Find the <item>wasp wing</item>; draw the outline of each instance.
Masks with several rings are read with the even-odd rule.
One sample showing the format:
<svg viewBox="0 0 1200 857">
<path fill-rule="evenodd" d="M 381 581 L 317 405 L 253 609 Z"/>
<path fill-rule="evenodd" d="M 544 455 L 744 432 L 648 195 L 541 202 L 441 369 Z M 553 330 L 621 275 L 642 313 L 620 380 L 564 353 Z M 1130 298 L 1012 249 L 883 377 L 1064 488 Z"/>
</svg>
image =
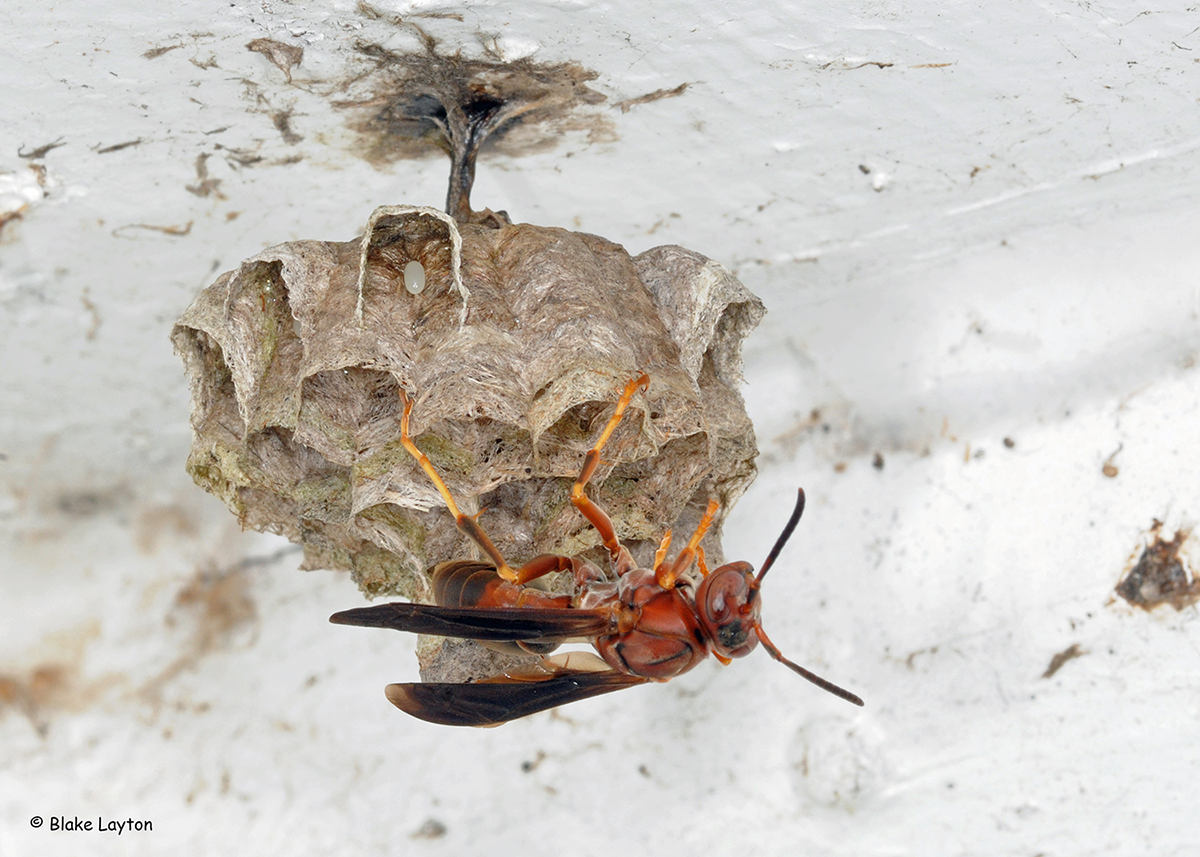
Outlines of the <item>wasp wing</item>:
<svg viewBox="0 0 1200 857">
<path fill-rule="evenodd" d="M 414 603 L 396 602 L 342 611 L 331 616 L 329 621 L 336 624 L 389 628 L 414 633 L 486 641 L 556 642 L 565 640 L 596 637 L 614 630 L 615 621 L 610 612 L 602 610 L 531 608 L 447 607 Z"/>
<path fill-rule="evenodd" d="M 421 683 L 388 685 L 385 692 L 388 699 L 404 712 L 425 721 L 442 725 L 488 727 L 530 715 L 562 705 L 645 683 L 650 679 L 606 669 L 597 671 L 587 670 L 558 669 L 549 674 L 508 675 L 473 683 L 457 684 Z"/>
</svg>

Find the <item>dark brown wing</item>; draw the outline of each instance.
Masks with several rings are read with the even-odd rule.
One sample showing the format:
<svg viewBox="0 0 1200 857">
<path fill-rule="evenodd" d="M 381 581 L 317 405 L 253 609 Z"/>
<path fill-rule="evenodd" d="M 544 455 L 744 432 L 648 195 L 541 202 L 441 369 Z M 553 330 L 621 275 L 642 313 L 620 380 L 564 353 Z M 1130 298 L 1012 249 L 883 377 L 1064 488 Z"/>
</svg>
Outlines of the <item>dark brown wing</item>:
<svg viewBox="0 0 1200 857">
<path fill-rule="evenodd" d="M 608 611 L 573 609 L 445 607 L 432 605 L 397 602 L 347 610 L 331 615 L 330 622 L 337 624 L 388 628 L 415 633 L 487 641 L 553 642 L 582 638 L 591 638 L 613 631 L 614 620 Z"/>
<path fill-rule="evenodd" d="M 442 725 L 487 727 L 494 726 L 565 704 L 645 683 L 648 679 L 611 670 L 585 671 L 562 669 L 549 676 L 524 678 L 500 677 L 474 683 L 460 684 L 421 683 L 388 685 L 385 692 L 388 699 L 404 712 L 425 721 Z"/>
</svg>

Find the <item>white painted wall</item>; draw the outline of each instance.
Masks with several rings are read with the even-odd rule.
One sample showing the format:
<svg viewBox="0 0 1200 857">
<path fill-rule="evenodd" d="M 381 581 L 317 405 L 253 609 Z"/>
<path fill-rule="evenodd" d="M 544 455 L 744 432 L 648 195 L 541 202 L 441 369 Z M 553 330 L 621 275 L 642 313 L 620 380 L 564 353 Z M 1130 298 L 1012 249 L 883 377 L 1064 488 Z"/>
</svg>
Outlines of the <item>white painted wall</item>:
<svg viewBox="0 0 1200 857">
<path fill-rule="evenodd" d="M 1196 610 L 1139 612 L 1109 598 L 1155 517 L 1171 531 L 1200 517 L 1196 352 L 1200 346 L 1200 14 L 1186 3 L 842 4 L 519 2 L 379 4 L 396 12 L 455 11 L 464 21 L 423 19 L 432 31 L 474 52 L 483 33 L 508 55 L 583 62 L 611 103 L 689 81 L 685 95 L 609 113 L 620 139 L 591 145 L 580 135 L 538 155 L 484 160 L 473 199 L 521 220 L 598 232 L 638 252 L 660 243 L 683 243 L 731 266 L 771 309 L 747 350 L 747 396 L 763 447 L 762 476 L 732 516 L 726 553 L 757 562 L 775 536 L 797 483 L 809 490 L 810 510 L 767 588 L 767 629 L 788 654 L 866 697 L 862 712 L 812 689 L 762 655 L 487 731 L 449 731 L 408 720 L 383 700 L 384 683 L 416 676 L 411 639 L 325 625 L 328 613 L 359 603 L 350 581 L 328 573 L 301 574 L 276 539 L 246 534 L 182 473 L 189 438 L 186 385 L 166 332 L 198 289 L 245 257 L 284 239 L 353 237 L 378 203 L 440 204 L 445 161 L 404 161 L 381 173 L 356 157 L 339 114 L 244 45 L 263 35 L 306 47 L 294 81 L 326 80 L 344 68 L 351 38 L 387 35 L 348 4 L 183 0 L 174 4 L 69 2 L 0 9 L 0 213 L 25 208 L 0 231 L 0 628 L 0 748 L 0 854 L 314 853 L 677 854 L 1189 854 L 1200 832 L 1187 787 L 1198 764 Z M 153 833 L 53 832 L 30 828 L 31 816 L 152 820 Z M 290 107 L 300 142 L 286 143 L 266 113 Z M 1088 653 L 1041 680 L 1051 656 L 1076 642 Z M 50 143 L 42 185 L 20 154 Z M 200 154 L 217 189 L 198 197 Z M 260 153 L 259 165 L 236 167 L 229 150 Z M 432 818 L 445 834 L 412 838 Z M 1100 469 L 1117 448 L 1115 479 Z"/>
</svg>

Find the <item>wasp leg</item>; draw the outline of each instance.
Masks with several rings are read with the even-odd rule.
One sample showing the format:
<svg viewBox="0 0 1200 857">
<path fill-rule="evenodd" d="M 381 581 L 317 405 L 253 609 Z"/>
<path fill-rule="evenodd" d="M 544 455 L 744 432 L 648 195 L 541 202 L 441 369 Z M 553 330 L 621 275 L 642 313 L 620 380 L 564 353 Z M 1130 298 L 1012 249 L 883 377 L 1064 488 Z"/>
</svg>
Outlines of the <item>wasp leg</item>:
<svg viewBox="0 0 1200 857">
<path fill-rule="evenodd" d="M 622 549 L 609 516 L 586 496 L 584 489 L 600 463 L 600 452 L 619 423 L 628 405 L 639 388 L 646 389 L 649 384 L 649 377 L 643 373 L 628 384 L 617 403 L 615 411 L 595 445 L 587 454 L 579 476 L 573 486 L 571 494 L 571 501 L 599 533 L 604 545 L 609 551 L 614 561 L 619 559 Z"/>
<path fill-rule="evenodd" d="M 517 573 L 508 565 L 499 551 L 477 521 L 477 516 L 468 516 L 460 511 L 445 483 L 437 472 L 428 458 L 415 444 L 409 432 L 409 421 L 413 403 L 402 388 L 400 394 L 404 409 L 401 424 L 401 438 L 403 446 L 417 461 L 429 477 L 445 502 L 449 511 L 455 518 L 458 529 L 474 541 L 487 555 L 495 565 L 498 574 L 506 580 L 513 581 L 517 580 Z"/>
<path fill-rule="evenodd" d="M 561 555 L 543 554 L 534 558 L 515 571 L 512 583 L 523 584 L 542 576 L 553 572 L 573 570 L 572 558 Z"/>
<path fill-rule="evenodd" d="M 653 569 L 657 573 L 663 564 L 672 539 L 672 530 L 668 529 L 663 536 L 658 549 L 656 550 Z"/>
<path fill-rule="evenodd" d="M 477 544 L 495 564 L 497 573 L 504 579 L 513 583 L 522 584 L 552 572 L 573 569 L 571 557 L 549 554 L 539 555 L 515 571 L 508 565 L 499 551 L 478 522 L 477 517 L 464 514 L 458 508 L 448 488 L 426 455 L 415 444 L 408 429 L 412 403 L 402 388 L 400 394 L 404 408 L 401 424 L 401 442 L 425 471 L 446 503 L 448 509 L 455 518 L 457 527 Z"/>
<path fill-rule="evenodd" d="M 713 498 L 709 502 L 705 512 L 698 525 L 696 530 L 684 549 L 680 551 L 674 562 L 667 566 L 656 568 L 656 583 L 667 590 L 673 588 L 677 578 L 688 570 L 697 557 L 699 549 L 698 544 L 711 526 L 720 504 Z M 707 571 L 702 561 L 702 571 L 707 575 Z"/>
</svg>

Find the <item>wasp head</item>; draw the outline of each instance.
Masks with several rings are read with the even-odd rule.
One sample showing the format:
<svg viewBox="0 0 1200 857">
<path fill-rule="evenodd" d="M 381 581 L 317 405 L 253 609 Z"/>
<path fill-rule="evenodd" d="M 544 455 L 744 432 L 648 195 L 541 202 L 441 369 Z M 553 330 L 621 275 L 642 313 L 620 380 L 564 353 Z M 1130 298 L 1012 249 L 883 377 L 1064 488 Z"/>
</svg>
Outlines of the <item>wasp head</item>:
<svg viewBox="0 0 1200 857">
<path fill-rule="evenodd" d="M 716 569 L 703 579 L 696 592 L 696 604 L 699 621 L 709 640 L 713 651 L 720 658 L 727 659 L 744 657 L 754 650 L 759 641 L 757 630 L 760 624 L 761 601 L 758 596 L 759 587 L 754 575 L 754 568 L 745 562 L 734 562 Z"/>
<path fill-rule="evenodd" d="M 856 705 L 863 706 L 863 701 L 858 696 L 820 677 L 787 659 L 771 641 L 762 628 L 760 616 L 761 606 L 759 591 L 762 579 L 773 564 L 794 530 L 804 510 L 805 494 L 800 489 L 793 513 L 756 576 L 748 562 L 735 562 L 720 567 L 704 578 L 696 592 L 696 606 L 700 623 L 709 636 L 711 648 L 717 657 L 724 660 L 746 656 L 760 643 L 772 657 L 817 686 Z"/>
</svg>

